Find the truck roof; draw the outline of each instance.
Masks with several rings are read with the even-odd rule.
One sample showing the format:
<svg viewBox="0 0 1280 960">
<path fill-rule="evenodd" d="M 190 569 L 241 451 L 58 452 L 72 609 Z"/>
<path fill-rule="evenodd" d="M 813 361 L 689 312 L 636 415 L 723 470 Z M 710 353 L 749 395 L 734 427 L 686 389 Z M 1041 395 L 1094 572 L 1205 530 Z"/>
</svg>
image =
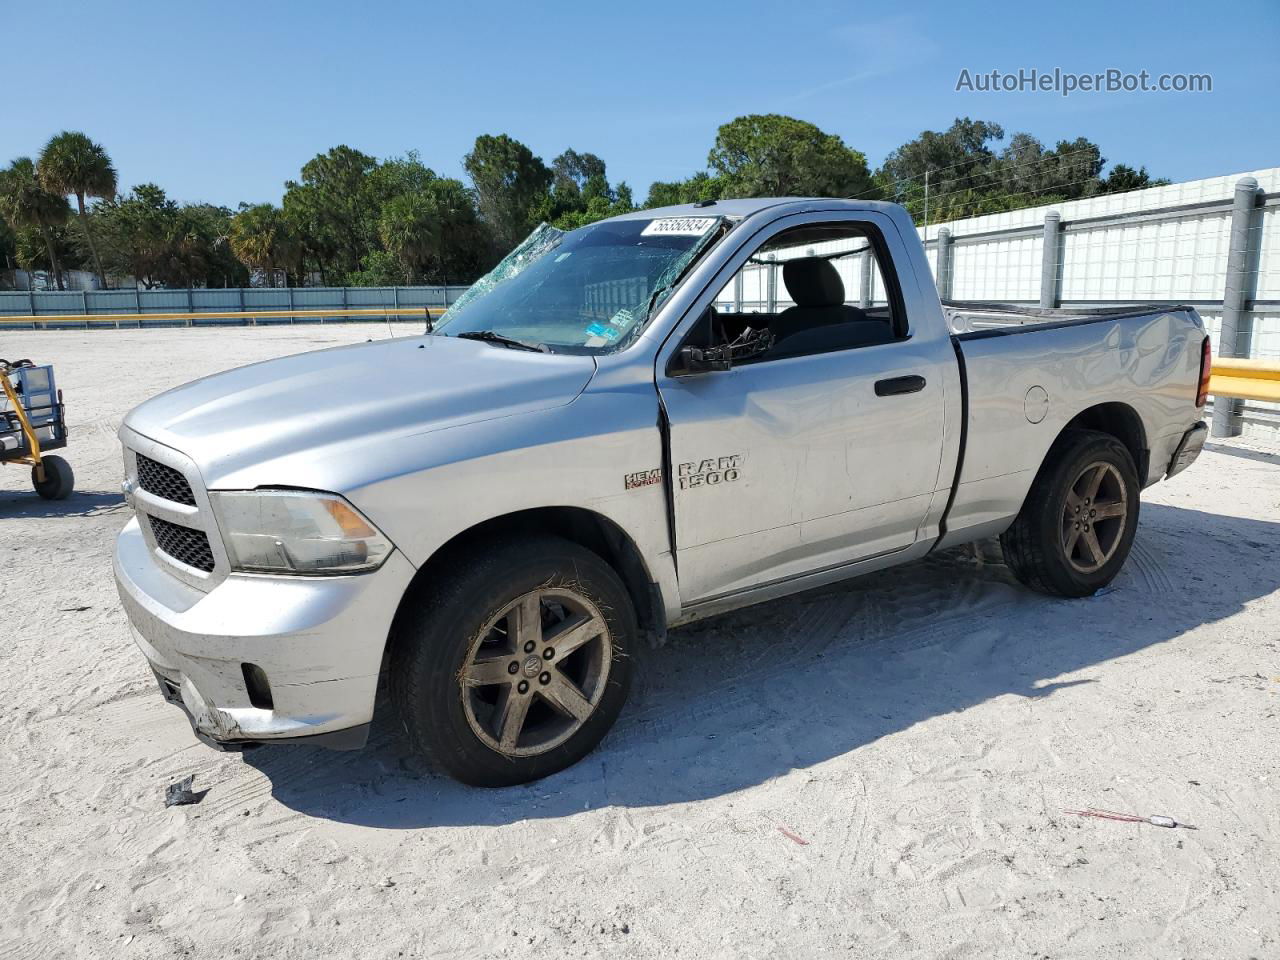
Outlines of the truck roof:
<svg viewBox="0 0 1280 960">
<path fill-rule="evenodd" d="M 616 220 L 649 219 L 675 217 L 703 217 L 714 216 L 747 217 L 765 209 L 781 206 L 794 206 L 798 209 L 811 209 L 815 203 L 826 209 L 845 207 L 851 210 L 872 210 L 887 213 L 896 208 L 896 204 L 870 200 L 811 197 L 779 197 L 775 198 L 757 198 L 723 199 L 701 204 L 692 203 L 640 210 L 610 218 Z"/>
</svg>

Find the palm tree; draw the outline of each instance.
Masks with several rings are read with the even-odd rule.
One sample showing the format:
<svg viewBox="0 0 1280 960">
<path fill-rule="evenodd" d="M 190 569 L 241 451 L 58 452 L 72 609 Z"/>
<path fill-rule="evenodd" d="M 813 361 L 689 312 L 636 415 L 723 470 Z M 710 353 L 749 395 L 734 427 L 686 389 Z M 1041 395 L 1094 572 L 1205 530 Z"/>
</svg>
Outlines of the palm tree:
<svg viewBox="0 0 1280 960">
<path fill-rule="evenodd" d="M 242 208 L 232 219 L 229 240 L 230 247 L 235 257 L 248 267 L 266 270 L 276 269 L 295 270 L 300 266 L 301 248 L 283 211 L 267 202 Z"/>
<path fill-rule="evenodd" d="M 379 234 L 385 248 L 399 260 L 406 282 L 413 282 L 415 273 L 420 273 L 425 263 L 439 251 L 441 238 L 439 212 L 431 198 L 423 193 L 407 193 L 394 198 L 384 205 L 379 225 Z"/>
<path fill-rule="evenodd" d="M 37 165 L 41 182 L 50 191 L 64 196 L 71 194 L 76 197 L 79 219 L 92 255 L 100 284 L 105 287 L 106 280 L 101 261 L 89 227 L 85 201 L 86 196 L 108 198 L 114 196 L 117 188 L 117 174 L 105 149 L 81 132 L 63 131 L 50 139 L 41 153 Z"/>
<path fill-rule="evenodd" d="M 57 255 L 54 240 L 54 230 L 66 224 L 71 215 L 71 208 L 64 195 L 53 193 L 44 188 L 37 175 L 35 163 L 28 157 L 20 157 L 12 162 L 7 170 L 0 172 L 0 208 L 13 226 L 30 228 L 38 231 L 44 240 L 51 268 L 59 289 L 64 289 L 61 267 Z"/>
</svg>

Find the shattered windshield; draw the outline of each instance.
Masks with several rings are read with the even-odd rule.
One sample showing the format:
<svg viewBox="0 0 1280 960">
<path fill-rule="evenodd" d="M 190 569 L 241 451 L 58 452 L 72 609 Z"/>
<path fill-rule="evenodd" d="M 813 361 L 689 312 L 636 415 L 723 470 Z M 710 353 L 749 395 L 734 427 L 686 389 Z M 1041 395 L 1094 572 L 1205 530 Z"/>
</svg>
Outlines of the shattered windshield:
<svg viewBox="0 0 1280 960">
<path fill-rule="evenodd" d="M 466 336 L 565 353 L 596 354 L 613 352 L 632 342 L 690 264 L 720 235 L 721 217 L 682 217 L 605 221 L 565 233 L 543 223 L 492 270 L 462 295 L 433 327 L 437 335 Z"/>
</svg>

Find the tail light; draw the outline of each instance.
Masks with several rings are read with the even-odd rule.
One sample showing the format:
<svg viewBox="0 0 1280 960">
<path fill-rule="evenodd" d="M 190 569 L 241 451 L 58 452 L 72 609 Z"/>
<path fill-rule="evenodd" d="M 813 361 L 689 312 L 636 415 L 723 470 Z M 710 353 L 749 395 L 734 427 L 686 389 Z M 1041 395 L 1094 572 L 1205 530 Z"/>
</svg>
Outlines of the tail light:
<svg viewBox="0 0 1280 960">
<path fill-rule="evenodd" d="M 1203 407 L 1206 403 L 1209 391 L 1212 363 L 1212 353 L 1210 340 L 1207 336 L 1203 339 L 1198 391 L 1196 398 L 1196 407 Z"/>
</svg>

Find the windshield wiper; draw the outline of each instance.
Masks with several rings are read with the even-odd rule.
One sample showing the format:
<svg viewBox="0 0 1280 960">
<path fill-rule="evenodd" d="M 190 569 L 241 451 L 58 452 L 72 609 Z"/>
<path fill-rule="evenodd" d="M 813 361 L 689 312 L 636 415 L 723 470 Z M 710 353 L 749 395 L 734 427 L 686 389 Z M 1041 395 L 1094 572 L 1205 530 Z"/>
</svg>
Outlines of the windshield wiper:
<svg viewBox="0 0 1280 960">
<path fill-rule="evenodd" d="M 530 342 L 508 337 L 491 330 L 483 330 L 481 331 L 468 331 L 455 334 L 456 338 L 475 340 L 492 343 L 513 349 L 520 349 L 534 352 L 551 353 L 550 349 L 544 344 Z"/>
</svg>

